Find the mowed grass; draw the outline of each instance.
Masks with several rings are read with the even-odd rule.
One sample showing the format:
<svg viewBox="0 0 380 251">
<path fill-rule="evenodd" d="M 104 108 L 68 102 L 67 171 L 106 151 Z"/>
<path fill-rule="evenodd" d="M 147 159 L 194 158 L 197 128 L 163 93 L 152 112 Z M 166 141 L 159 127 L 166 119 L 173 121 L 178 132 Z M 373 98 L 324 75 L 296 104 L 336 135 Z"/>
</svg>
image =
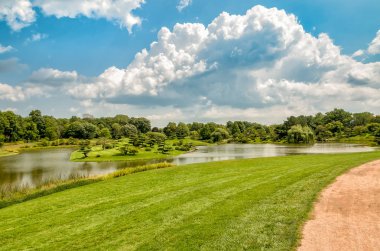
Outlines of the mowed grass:
<svg viewBox="0 0 380 251">
<path fill-rule="evenodd" d="M 352 154 L 294 156 L 240 160 L 188 165 L 144 172 L 100 182 L 64 191 L 5 208 L 0 209 L 0 250 L 36 249 L 41 250 L 163 250 L 291 250 L 296 248 L 301 227 L 306 219 L 319 192 L 341 174 L 351 168 L 372 160 L 380 158 L 380 152 Z"/>
</svg>

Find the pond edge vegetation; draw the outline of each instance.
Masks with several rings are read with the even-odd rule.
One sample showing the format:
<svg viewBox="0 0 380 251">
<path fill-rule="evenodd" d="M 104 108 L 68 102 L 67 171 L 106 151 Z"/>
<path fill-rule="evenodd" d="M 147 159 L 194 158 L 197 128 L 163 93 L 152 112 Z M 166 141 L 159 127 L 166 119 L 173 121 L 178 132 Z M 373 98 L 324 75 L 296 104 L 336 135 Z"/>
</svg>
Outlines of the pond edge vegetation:
<svg viewBox="0 0 380 251">
<path fill-rule="evenodd" d="M 53 180 L 46 183 L 35 188 L 21 188 L 3 187 L 0 191 L 0 209 L 16 204 L 24 202 L 41 197 L 66 190 L 102 181 L 132 174 L 145 171 L 166 168 L 175 166 L 174 164 L 166 162 L 159 163 L 126 168 L 117 170 L 114 172 L 109 174 L 89 177 L 74 177 L 70 179 L 66 180 Z"/>
</svg>

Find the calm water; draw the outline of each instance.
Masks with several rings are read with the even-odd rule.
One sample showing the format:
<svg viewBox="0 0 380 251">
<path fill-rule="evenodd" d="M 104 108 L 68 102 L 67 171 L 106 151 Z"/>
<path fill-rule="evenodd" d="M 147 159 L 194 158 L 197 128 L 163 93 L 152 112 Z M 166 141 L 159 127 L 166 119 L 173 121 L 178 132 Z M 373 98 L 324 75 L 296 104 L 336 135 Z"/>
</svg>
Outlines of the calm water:
<svg viewBox="0 0 380 251">
<path fill-rule="evenodd" d="M 207 162 L 225 160 L 251 158 L 281 156 L 303 154 L 315 154 L 342 153 L 365 152 L 374 151 L 374 148 L 355 144 L 333 143 L 323 143 L 325 144 L 303 145 L 290 145 L 268 144 L 232 144 L 198 147 L 197 151 L 181 155 L 175 158 L 173 162 L 178 165 L 185 164 Z"/>
<path fill-rule="evenodd" d="M 9 157 L 4 157 L 0 159 L 0 187 L 33 187 L 47 182 L 52 180 L 63 179 L 69 179 L 75 177 L 85 177 L 111 173 L 118 169 L 140 165 L 160 162 L 161 160 L 125 162 L 103 162 L 99 163 L 87 162 L 83 163 L 71 162 L 69 160 L 72 149 L 55 149 L 51 150 L 32 151 Z M 369 147 L 350 144 L 316 144 L 312 146 L 297 146 L 266 144 L 246 145 L 236 144 L 200 147 L 197 151 L 181 155 L 169 161 L 178 165 L 205 162 L 224 160 L 261 157 L 280 156 L 297 154 L 336 153 L 359 152 L 373 151 L 374 149 Z"/>
</svg>

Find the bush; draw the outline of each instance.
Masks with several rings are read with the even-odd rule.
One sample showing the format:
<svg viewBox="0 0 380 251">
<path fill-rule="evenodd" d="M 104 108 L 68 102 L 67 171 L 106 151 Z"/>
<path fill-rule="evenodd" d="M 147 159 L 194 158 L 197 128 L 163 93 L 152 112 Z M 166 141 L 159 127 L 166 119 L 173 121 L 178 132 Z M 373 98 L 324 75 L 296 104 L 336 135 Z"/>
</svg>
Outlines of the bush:
<svg viewBox="0 0 380 251">
<path fill-rule="evenodd" d="M 135 155 L 139 152 L 137 148 L 132 146 L 128 148 L 128 155 L 130 155 L 134 156 Z"/>
<path fill-rule="evenodd" d="M 145 147 L 145 151 L 149 152 L 152 151 L 152 148 L 147 147 L 146 149 Z"/>
<path fill-rule="evenodd" d="M 71 137 L 67 140 L 67 144 L 70 145 L 77 145 L 78 144 L 78 140 Z"/>
<path fill-rule="evenodd" d="M 108 143 L 104 145 L 104 148 L 107 149 L 112 149 L 113 147 L 113 145 Z"/>
<path fill-rule="evenodd" d="M 39 144 L 39 146 L 46 147 L 50 145 L 48 140 L 44 139 L 43 138 Z"/>
</svg>

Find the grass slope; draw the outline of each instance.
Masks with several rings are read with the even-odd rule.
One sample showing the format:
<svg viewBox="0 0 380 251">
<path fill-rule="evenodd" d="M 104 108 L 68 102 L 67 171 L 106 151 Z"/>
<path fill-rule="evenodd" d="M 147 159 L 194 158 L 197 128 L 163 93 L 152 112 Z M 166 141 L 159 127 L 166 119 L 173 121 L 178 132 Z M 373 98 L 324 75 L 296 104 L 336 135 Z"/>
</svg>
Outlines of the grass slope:
<svg viewBox="0 0 380 251">
<path fill-rule="evenodd" d="M 0 209 L 0 250 L 36 249 L 49 250 L 76 250 L 80 249 L 113 250 L 155 250 L 159 249 L 174 250 L 290 250 L 296 247 L 301 226 L 306 219 L 314 201 L 319 192 L 337 176 L 351 168 L 380 157 L 379 152 L 353 154 L 294 156 L 256 159 L 197 164 L 150 171 L 104 181 L 78 188 L 68 190 L 5 208 Z"/>
</svg>

